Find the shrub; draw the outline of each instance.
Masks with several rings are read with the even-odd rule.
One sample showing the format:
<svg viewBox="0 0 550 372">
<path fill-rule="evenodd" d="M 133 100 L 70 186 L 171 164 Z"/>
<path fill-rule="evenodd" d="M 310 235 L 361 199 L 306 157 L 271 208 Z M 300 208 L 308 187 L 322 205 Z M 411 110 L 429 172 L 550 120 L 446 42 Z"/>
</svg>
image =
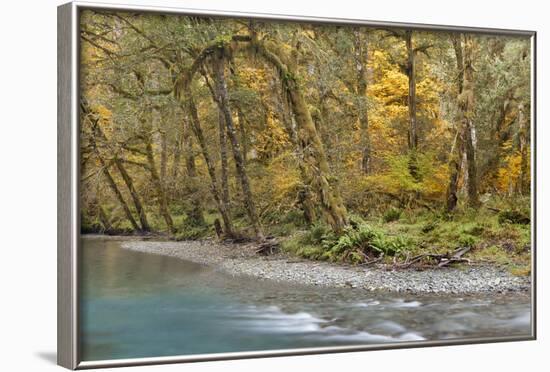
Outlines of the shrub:
<svg viewBox="0 0 550 372">
<path fill-rule="evenodd" d="M 389 256 L 393 256 L 402 252 L 410 248 L 410 241 L 402 236 L 389 236 L 380 231 L 375 229 L 368 225 L 363 224 L 354 228 L 348 229 L 333 245 L 328 248 L 323 257 L 334 261 L 339 260 L 346 260 L 352 262 L 363 262 L 366 256 L 378 256 L 382 255 Z"/>
<path fill-rule="evenodd" d="M 471 235 L 467 234 L 460 234 L 458 238 L 458 243 L 459 243 L 461 247 L 472 247 L 476 245 L 478 241 L 479 240 L 475 237 Z"/>
<path fill-rule="evenodd" d="M 315 260 L 320 259 L 321 259 L 325 251 L 322 247 L 306 245 L 302 247 L 297 250 L 296 254 L 301 257 Z"/>
<path fill-rule="evenodd" d="M 400 219 L 401 217 L 402 211 L 399 209 L 395 208 L 391 208 L 384 213 L 383 218 L 384 222 L 387 222 L 385 223 L 396 221 Z"/>
<path fill-rule="evenodd" d="M 480 236 L 485 232 L 485 228 L 483 225 L 479 224 L 476 224 L 472 226 L 467 226 L 462 229 L 463 232 L 470 235 L 475 236 Z"/>
<path fill-rule="evenodd" d="M 310 228 L 309 233 L 307 237 L 311 243 L 317 244 L 322 243 L 322 242 L 327 236 L 331 234 L 331 229 L 326 225 L 318 223 L 319 224 L 315 224 Z"/>
<path fill-rule="evenodd" d="M 514 210 L 507 210 L 500 212 L 498 216 L 498 220 L 500 224 L 519 224 L 526 225 L 530 223 L 530 218 L 522 213 L 518 211 Z"/>
<path fill-rule="evenodd" d="M 433 220 L 424 224 L 421 228 L 422 233 L 424 233 L 426 234 L 434 230 L 438 227 L 439 223 L 437 221 Z"/>
</svg>

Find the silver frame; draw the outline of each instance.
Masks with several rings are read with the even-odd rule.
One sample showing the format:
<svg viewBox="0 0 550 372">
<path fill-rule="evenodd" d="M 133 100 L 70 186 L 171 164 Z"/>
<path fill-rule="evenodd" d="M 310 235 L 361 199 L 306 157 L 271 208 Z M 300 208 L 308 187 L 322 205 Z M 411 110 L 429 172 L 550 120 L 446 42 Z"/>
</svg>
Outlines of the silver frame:
<svg viewBox="0 0 550 372">
<path fill-rule="evenodd" d="M 303 16 L 178 8 L 108 4 L 77 1 L 58 6 L 58 154 L 57 171 L 58 193 L 57 263 L 58 267 L 57 292 L 57 364 L 70 369 L 79 369 L 205 361 L 331 353 L 404 348 L 488 343 L 532 340 L 536 339 L 536 168 L 536 54 L 537 44 L 535 31 L 483 28 L 392 22 L 371 21 L 355 19 L 325 18 Z M 531 189 L 532 274 L 531 289 L 531 336 L 512 336 L 469 338 L 453 340 L 403 342 L 392 344 L 309 348 L 250 352 L 238 352 L 181 356 L 122 359 L 95 361 L 80 361 L 79 339 L 79 257 L 80 235 L 79 180 L 79 118 L 78 114 L 79 80 L 79 12 L 84 9 L 134 11 L 169 14 L 237 18 L 245 18 L 329 24 L 374 26 L 388 28 L 406 28 L 420 30 L 476 33 L 515 36 L 526 36 L 531 38 L 531 172 L 532 176 Z"/>
</svg>

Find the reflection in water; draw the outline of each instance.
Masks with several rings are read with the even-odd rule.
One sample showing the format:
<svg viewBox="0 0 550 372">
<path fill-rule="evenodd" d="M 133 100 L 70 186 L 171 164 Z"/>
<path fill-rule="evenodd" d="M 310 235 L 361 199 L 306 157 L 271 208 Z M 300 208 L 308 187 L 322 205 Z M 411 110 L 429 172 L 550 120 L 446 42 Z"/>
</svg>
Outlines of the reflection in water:
<svg viewBox="0 0 550 372">
<path fill-rule="evenodd" d="M 111 239 L 83 238 L 82 250 L 81 327 L 82 337 L 81 347 L 83 360 L 96 360 L 295 348 L 371 344 L 391 342 L 498 336 L 528 335 L 530 331 L 530 298 L 525 295 L 514 295 L 489 297 L 461 296 L 417 296 L 366 292 L 344 288 L 335 289 L 306 287 L 228 276 L 207 267 L 173 258 L 120 249 L 120 241 Z"/>
</svg>

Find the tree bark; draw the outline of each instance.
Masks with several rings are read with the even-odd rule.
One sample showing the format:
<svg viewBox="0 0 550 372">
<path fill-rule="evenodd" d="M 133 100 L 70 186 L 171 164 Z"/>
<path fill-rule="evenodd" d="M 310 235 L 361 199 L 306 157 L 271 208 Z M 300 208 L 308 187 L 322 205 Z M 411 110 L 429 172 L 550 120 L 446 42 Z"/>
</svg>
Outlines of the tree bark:
<svg viewBox="0 0 550 372">
<path fill-rule="evenodd" d="M 164 130 L 161 130 L 160 133 L 161 150 L 160 159 L 160 178 L 163 185 L 166 185 L 167 165 L 167 139 L 166 134 Z"/>
<path fill-rule="evenodd" d="M 111 231 L 111 224 L 109 219 L 105 211 L 105 210 L 99 202 L 98 203 L 97 207 L 98 211 L 98 216 L 100 221 L 103 226 L 103 232 L 107 232 Z"/>
<path fill-rule="evenodd" d="M 107 165 L 101 154 L 101 153 L 97 145 L 96 138 L 105 138 L 99 126 L 98 119 L 94 119 L 89 116 L 92 127 L 92 134 L 90 138 L 91 145 L 102 168 L 102 172 L 106 180 L 109 187 L 119 202 L 124 212 L 126 217 L 134 230 L 139 231 L 141 230 L 139 226 L 134 218 L 130 209 L 122 194 L 109 170 Z M 83 114 L 90 115 L 87 105 L 82 104 L 81 107 Z"/>
<path fill-rule="evenodd" d="M 527 127 L 525 122 L 524 105 L 519 103 L 518 108 L 518 127 L 519 150 L 521 158 L 520 163 L 520 173 L 517 187 L 519 195 L 526 195 L 529 191 L 528 162 Z"/>
<path fill-rule="evenodd" d="M 220 154 L 220 160 L 221 168 L 220 172 L 221 182 L 221 198 L 227 210 L 229 210 L 230 197 L 229 192 L 228 169 L 227 146 L 227 132 L 224 115 L 220 108 L 218 111 L 218 130 L 219 134 Z M 244 162 L 244 156 L 243 158 L 243 164 Z"/>
<path fill-rule="evenodd" d="M 159 209 L 168 229 L 171 233 L 175 233 L 176 231 L 170 214 L 168 208 L 168 203 L 166 194 L 163 185 L 156 167 L 152 145 L 150 136 L 146 140 L 146 156 L 149 169 L 151 175 L 151 179 L 156 189 L 159 205 Z"/>
<path fill-rule="evenodd" d="M 451 154 L 450 165 L 450 181 L 447 198 L 447 211 L 452 212 L 456 206 L 457 196 L 457 186 L 460 169 L 459 163 L 461 158 L 465 160 L 465 166 L 464 179 L 466 183 L 468 198 L 468 205 L 476 209 L 479 205 L 475 147 L 473 135 L 474 131 L 473 122 L 474 96 L 473 52 L 474 42 L 471 36 L 463 35 L 454 35 L 452 40 L 457 63 L 458 77 L 458 124 L 457 132 L 458 144 L 455 148 L 457 153 Z M 464 37 L 464 43 L 461 41 Z"/>
<path fill-rule="evenodd" d="M 192 207 L 188 217 L 194 225 L 200 226 L 205 224 L 202 207 L 201 197 L 199 190 L 197 179 L 197 174 L 195 160 L 195 156 L 193 150 L 193 144 L 191 136 L 191 129 L 189 125 L 188 120 L 184 120 L 183 125 L 183 139 L 185 151 L 185 159 L 187 178 L 187 187 L 191 197 Z"/>
<path fill-rule="evenodd" d="M 133 216 L 127 203 L 124 198 L 113 177 L 109 171 L 106 163 L 100 153 L 98 148 L 94 141 L 93 145 L 96 151 L 96 155 L 102 168 L 103 173 L 108 185 L 119 202 L 128 220 L 131 224 L 134 230 L 139 231 L 140 228 Z"/>
<path fill-rule="evenodd" d="M 136 210 L 138 214 L 141 226 L 140 230 L 148 233 L 151 229 L 147 219 L 146 213 L 138 193 L 135 188 L 134 183 L 131 177 L 124 166 L 121 159 L 115 156 L 114 163 L 122 178 L 129 192 L 133 202 Z M 95 128 L 97 137 L 102 139 L 103 141 L 107 141 L 107 138 L 101 129 L 97 124 Z"/>
<path fill-rule="evenodd" d="M 229 99 L 225 77 L 223 47 L 215 57 L 214 55 L 213 64 L 213 68 L 215 76 L 216 87 L 216 91 L 218 98 L 217 102 L 223 114 L 228 136 L 229 136 L 238 177 L 241 184 L 246 210 L 257 239 L 264 240 L 265 238 L 261 229 L 258 216 L 255 207 L 249 181 L 244 164 L 241 150 L 232 116 L 231 110 L 229 104 Z"/>
<path fill-rule="evenodd" d="M 447 212 L 452 213 L 455 209 L 458 202 L 458 182 L 460 174 L 461 162 L 463 151 L 463 138 L 461 128 L 457 128 L 455 139 L 451 149 L 449 163 L 449 169 L 450 175 L 449 180 L 449 184 L 447 192 Z"/>
<path fill-rule="evenodd" d="M 450 173 L 449 184 L 447 191 L 447 212 L 452 213 L 455 209 L 458 202 L 458 182 L 460 174 L 462 155 L 463 157 L 463 135 L 462 124 L 459 122 L 456 126 L 455 140 L 450 151 L 449 168 Z M 460 38 L 460 34 L 453 34 L 451 37 L 456 59 L 457 68 L 458 96 L 462 96 L 464 75 L 463 61 L 462 48 Z"/>
<path fill-rule="evenodd" d="M 121 159 L 115 157 L 115 164 L 125 183 L 129 191 L 140 220 L 141 230 L 148 233 L 151 229 L 147 219 L 146 213 L 144 209 L 138 193 L 134 186 L 133 180 L 126 170 L 122 163 Z"/>
<path fill-rule="evenodd" d="M 313 224 L 317 218 L 311 187 L 311 177 L 308 177 L 307 170 L 305 164 L 305 151 L 301 146 L 296 129 L 296 122 L 287 105 L 283 102 L 280 110 L 285 126 L 295 150 L 295 154 L 302 183 L 298 191 L 298 202 L 303 212 L 305 221 L 308 226 Z"/>
<path fill-rule="evenodd" d="M 477 171 L 474 140 L 473 136 L 474 130 L 473 118 L 474 102 L 474 80 L 473 57 L 474 40 L 471 35 L 464 35 L 464 47 L 463 51 L 464 63 L 464 86 L 462 96 L 458 103 L 462 106 L 462 119 L 464 130 L 464 145 L 466 157 L 468 174 L 468 203 L 470 207 L 477 208 L 479 205 L 477 179 Z"/>
<path fill-rule="evenodd" d="M 196 106 L 191 93 L 188 93 L 185 102 L 189 113 L 193 131 L 201 149 L 202 154 L 211 180 L 211 192 L 224 224 L 224 234 L 230 238 L 234 236 L 233 226 L 229 212 L 221 200 L 221 194 L 218 185 L 214 164 L 208 151 L 208 149 L 201 126 Z"/>
<path fill-rule="evenodd" d="M 248 152 L 249 150 L 247 133 L 246 128 L 245 118 L 243 113 L 241 109 L 237 109 L 238 121 L 238 125 L 241 139 L 242 147 L 243 161 L 246 167 L 248 161 L 247 156 L 248 158 Z"/>
<path fill-rule="evenodd" d="M 178 178 L 181 159 L 182 146 L 183 138 L 183 134 L 177 132 L 176 136 L 174 148 L 173 153 L 173 160 L 171 172 L 172 181 L 175 182 Z"/>
<path fill-rule="evenodd" d="M 409 115 L 408 144 L 410 153 L 409 166 L 409 170 L 411 175 L 415 180 L 419 180 L 417 157 L 418 136 L 416 110 L 416 85 L 415 62 L 415 50 L 414 50 L 412 37 L 413 31 L 408 29 L 405 33 L 405 38 L 407 53 L 407 62 L 406 69 L 408 80 L 408 117 Z"/>
<path fill-rule="evenodd" d="M 371 167 L 371 143 L 369 129 L 369 120 L 368 109 L 366 100 L 367 96 L 368 78 L 367 74 L 368 54 L 368 44 L 367 35 L 363 38 L 361 30 L 355 30 L 354 35 L 355 61 L 357 78 L 356 91 L 358 97 L 362 98 L 365 102 L 361 102 L 358 109 L 358 113 L 361 133 L 361 169 L 364 174 L 369 174 Z"/>
<path fill-rule="evenodd" d="M 307 170 L 308 176 L 318 193 L 324 215 L 327 221 L 336 233 L 340 233 L 348 223 L 346 209 L 343 203 L 336 185 L 330 185 L 335 182 L 330 175 L 330 170 L 325 152 L 301 88 L 296 79 L 296 71 L 290 68 L 291 64 L 284 64 L 278 53 L 282 55 L 283 51 L 273 52 L 265 47 L 263 43 L 256 42 L 252 44 L 258 54 L 259 52 L 278 71 L 293 111 L 297 126 L 298 138 L 303 149 L 308 149 L 304 156 L 305 160 L 304 164 Z"/>
</svg>

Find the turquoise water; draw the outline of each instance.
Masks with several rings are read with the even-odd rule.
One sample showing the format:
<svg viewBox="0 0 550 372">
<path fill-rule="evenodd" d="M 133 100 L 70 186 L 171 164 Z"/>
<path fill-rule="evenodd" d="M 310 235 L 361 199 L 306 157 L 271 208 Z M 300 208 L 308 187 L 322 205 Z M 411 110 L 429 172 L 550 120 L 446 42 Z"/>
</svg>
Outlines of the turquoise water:
<svg viewBox="0 0 550 372">
<path fill-rule="evenodd" d="M 334 289 L 297 286 L 230 276 L 204 266 L 169 257 L 129 251 L 120 248 L 120 239 L 83 238 L 82 252 L 81 325 L 81 354 L 84 361 L 114 359 L 282 349 L 327 346 L 375 344 L 419 340 L 434 340 L 475 337 L 530 335 L 530 300 L 527 295 L 489 296 L 407 296 L 395 294 L 370 293 L 348 288 Z"/>
</svg>

